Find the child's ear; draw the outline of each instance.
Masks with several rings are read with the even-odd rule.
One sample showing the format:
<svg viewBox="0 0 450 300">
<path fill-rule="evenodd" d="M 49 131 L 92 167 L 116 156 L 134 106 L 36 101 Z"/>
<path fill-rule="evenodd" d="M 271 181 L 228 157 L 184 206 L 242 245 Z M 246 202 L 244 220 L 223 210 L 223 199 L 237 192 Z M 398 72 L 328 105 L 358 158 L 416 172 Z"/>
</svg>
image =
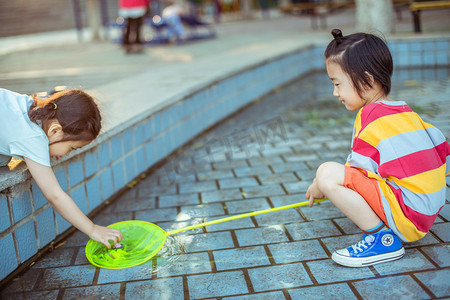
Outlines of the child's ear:
<svg viewBox="0 0 450 300">
<path fill-rule="evenodd" d="M 366 77 L 366 78 L 370 85 L 371 86 L 373 86 L 375 82 L 373 75 L 366 71 L 364 72 Z"/>
<path fill-rule="evenodd" d="M 62 138 L 64 133 L 63 132 L 62 127 L 58 121 L 56 120 L 51 120 L 47 130 L 47 135 L 49 139 L 50 140 L 55 141 L 58 139 Z"/>
</svg>

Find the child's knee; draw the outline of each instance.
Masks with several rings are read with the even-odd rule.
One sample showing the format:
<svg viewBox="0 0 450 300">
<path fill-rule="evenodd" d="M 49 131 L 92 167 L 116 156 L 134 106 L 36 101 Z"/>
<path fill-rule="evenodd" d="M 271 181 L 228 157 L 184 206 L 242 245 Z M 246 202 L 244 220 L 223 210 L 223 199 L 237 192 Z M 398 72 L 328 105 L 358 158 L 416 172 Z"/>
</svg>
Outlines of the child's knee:
<svg viewBox="0 0 450 300">
<path fill-rule="evenodd" d="M 345 172 L 345 166 L 341 164 L 334 162 L 326 162 L 321 164 L 317 170 L 316 179 L 317 183 L 321 189 L 328 189 L 333 187 L 337 185 L 343 185 L 344 176 Z"/>
</svg>

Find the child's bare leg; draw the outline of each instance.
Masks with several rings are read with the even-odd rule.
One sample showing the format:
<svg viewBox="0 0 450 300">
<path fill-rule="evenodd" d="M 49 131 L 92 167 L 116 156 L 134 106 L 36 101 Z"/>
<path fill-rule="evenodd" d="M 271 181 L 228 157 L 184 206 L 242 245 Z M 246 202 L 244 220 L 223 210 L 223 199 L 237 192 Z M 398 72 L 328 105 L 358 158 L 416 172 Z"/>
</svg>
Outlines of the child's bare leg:
<svg viewBox="0 0 450 300">
<path fill-rule="evenodd" d="M 345 166 L 335 162 L 326 162 L 319 167 L 317 171 L 316 179 L 318 187 L 323 194 L 342 212 L 358 226 L 362 231 L 367 231 L 380 224 L 381 220 L 375 213 L 361 195 L 351 189 L 344 187 L 345 170 Z"/>
</svg>

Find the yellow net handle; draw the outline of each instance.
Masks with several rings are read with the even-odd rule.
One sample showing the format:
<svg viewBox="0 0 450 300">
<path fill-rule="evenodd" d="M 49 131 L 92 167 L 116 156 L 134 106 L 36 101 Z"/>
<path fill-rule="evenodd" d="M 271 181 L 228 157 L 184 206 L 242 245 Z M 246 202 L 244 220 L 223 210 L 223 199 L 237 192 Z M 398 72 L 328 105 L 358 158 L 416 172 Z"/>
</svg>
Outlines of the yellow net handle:
<svg viewBox="0 0 450 300">
<path fill-rule="evenodd" d="M 178 229 L 173 230 L 166 232 L 166 235 L 173 235 L 183 231 L 185 231 L 202 227 L 216 224 L 234 220 L 242 218 L 249 217 L 261 214 L 278 211 L 286 209 L 304 206 L 309 204 L 309 200 L 301 202 L 292 204 L 279 207 L 251 212 L 232 216 L 211 221 L 193 225 L 186 227 Z M 327 200 L 327 197 L 322 199 L 315 199 L 315 203 L 321 202 Z"/>
</svg>

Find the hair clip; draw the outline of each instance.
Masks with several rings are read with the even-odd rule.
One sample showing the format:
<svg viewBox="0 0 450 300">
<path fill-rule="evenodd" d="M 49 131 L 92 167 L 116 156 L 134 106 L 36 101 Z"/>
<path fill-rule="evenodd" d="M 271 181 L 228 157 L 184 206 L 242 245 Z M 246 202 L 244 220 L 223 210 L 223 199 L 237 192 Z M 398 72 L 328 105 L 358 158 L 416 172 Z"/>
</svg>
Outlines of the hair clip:
<svg viewBox="0 0 450 300">
<path fill-rule="evenodd" d="M 54 110 L 58 109 L 57 108 L 57 104 L 53 102 L 52 103 L 54 106 Z"/>
</svg>

